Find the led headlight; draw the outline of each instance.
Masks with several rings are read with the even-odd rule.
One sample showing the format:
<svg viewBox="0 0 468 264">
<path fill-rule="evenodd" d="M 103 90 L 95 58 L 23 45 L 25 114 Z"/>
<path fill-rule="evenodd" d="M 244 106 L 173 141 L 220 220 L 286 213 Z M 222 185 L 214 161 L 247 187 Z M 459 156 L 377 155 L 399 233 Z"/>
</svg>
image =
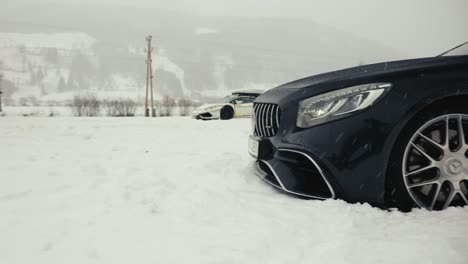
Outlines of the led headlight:
<svg viewBox="0 0 468 264">
<path fill-rule="evenodd" d="M 373 83 L 346 88 L 319 95 L 302 101 L 299 104 L 297 123 L 297 127 L 305 128 L 309 127 L 340 118 L 348 114 L 363 110 L 371 106 L 381 98 L 390 89 L 392 85 L 388 83 Z"/>
</svg>

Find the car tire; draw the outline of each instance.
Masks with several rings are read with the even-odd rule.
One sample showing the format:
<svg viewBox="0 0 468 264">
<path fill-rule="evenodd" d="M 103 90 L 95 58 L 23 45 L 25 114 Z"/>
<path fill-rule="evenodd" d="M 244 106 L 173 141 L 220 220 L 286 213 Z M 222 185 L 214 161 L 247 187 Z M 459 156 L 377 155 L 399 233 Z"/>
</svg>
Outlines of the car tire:
<svg viewBox="0 0 468 264">
<path fill-rule="evenodd" d="M 463 130 L 465 139 L 468 132 L 466 120 L 468 116 L 468 110 L 464 104 L 459 102 L 450 102 L 446 103 L 436 104 L 424 110 L 417 114 L 410 120 L 402 131 L 393 148 L 390 158 L 386 178 L 386 194 L 385 192 L 386 204 L 389 207 L 395 207 L 403 211 L 409 211 L 416 207 L 421 207 L 430 210 L 441 210 L 446 208 L 435 207 L 434 201 L 443 203 L 443 199 L 439 195 L 442 188 L 436 189 L 443 184 L 436 183 L 431 185 L 427 183 L 437 180 L 445 183 L 446 171 L 447 166 L 442 166 L 443 162 L 451 152 L 449 143 L 449 151 L 443 151 L 441 162 L 435 167 L 428 169 L 423 166 L 419 168 L 408 163 L 418 159 L 409 155 L 417 155 L 427 157 L 417 150 L 423 150 L 418 144 L 427 144 L 426 152 L 436 146 L 436 141 L 440 141 L 441 145 L 445 140 L 445 136 L 440 132 L 437 140 L 431 136 L 423 137 L 425 132 L 430 130 L 431 121 L 435 121 L 444 122 L 443 119 L 448 117 L 449 124 L 457 121 L 456 117 L 459 116 L 463 123 L 462 127 L 467 127 Z M 423 203 L 423 189 L 429 199 L 430 193 L 429 188 L 434 189 L 433 202 Z M 465 204 L 468 204 L 468 180 L 466 180 L 465 191 Z M 464 157 L 468 162 L 468 152 L 463 153 Z M 408 169 L 410 165 L 417 168 L 413 170 Z M 429 135 L 434 135 L 435 131 L 431 131 Z M 450 136 L 455 132 L 450 131 Z M 432 145 L 428 140 L 433 140 Z M 430 162 L 429 157 L 425 159 Z M 422 169 L 425 171 L 418 173 Z M 454 188 L 452 184 L 449 188 Z M 441 150 L 437 148 L 436 152 Z M 461 148 L 459 153 L 463 152 Z M 431 155 L 437 156 L 437 153 Z M 433 206 L 424 206 L 429 204 Z M 423 184 L 425 186 L 417 186 Z M 459 199 L 463 199 L 460 195 Z"/>
<path fill-rule="evenodd" d="M 224 106 L 220 111 L 220 119 L 223 120 L 228 120 L 233 118 L 234 116 L 234 109 L 230 106 Z"/>
</svg>

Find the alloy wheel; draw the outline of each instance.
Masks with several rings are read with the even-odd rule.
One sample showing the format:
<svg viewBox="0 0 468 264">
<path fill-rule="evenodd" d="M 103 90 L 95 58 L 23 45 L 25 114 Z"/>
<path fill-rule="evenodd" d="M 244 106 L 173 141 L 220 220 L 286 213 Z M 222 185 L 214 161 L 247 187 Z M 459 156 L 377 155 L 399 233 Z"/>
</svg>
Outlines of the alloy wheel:
<svg viewBox="0 0 468 264">
<path fill-rule="evenodd" d="M 416 204 L 421 207 L 430 210 L 442 210 L 452 206 L 463 206 L 468 205 L 468 140 L 467 136 L 468 130 L 468 115 L 464 114 L 450 114 L 435 118 L 427 122 L 415 132 L 408 144 L 404 152 L 402 173 L 406 189 Z"/>
</svg>

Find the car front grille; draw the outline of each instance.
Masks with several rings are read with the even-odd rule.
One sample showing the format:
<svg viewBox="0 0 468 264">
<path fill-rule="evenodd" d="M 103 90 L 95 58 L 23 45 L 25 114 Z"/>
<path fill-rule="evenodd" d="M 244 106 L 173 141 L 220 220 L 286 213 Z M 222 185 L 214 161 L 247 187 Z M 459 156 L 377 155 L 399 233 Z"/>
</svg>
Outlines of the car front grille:
<svg viewBox="0 0 468 264">
<path fill-rule="evenodd" d="M 255 103 L 253 109 L 253 113 L 252 117 L 254 118 L 254 135 L 263 138 L 272 137 L 276 135 L 278 131 L 281 112 L 279 106 L 275 104 L 261 103 Z"/>
</svg>

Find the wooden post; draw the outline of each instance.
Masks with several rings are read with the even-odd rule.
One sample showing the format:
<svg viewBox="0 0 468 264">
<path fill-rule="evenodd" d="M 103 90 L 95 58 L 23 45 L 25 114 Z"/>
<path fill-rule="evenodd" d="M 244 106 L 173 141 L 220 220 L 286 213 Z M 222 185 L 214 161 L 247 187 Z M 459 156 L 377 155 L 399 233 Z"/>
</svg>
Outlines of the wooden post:
<svg viewBox="0 0 468 264">
<path fill-rule="evenodd" d="M 146 89 L 145 108 L 145 116 L 148 117 L 150 116 L 150 111 L 152 117 L 156 117 L 156 114 L 154 106 L 153 83 L 153 79 L 152 60 L 152 53 L 153 49 L 151 46 L 152 37 L 151 35 L 146 37 L 147 45 L 147 57 L 146 61 L 147 65 Z M 151 101 L 149 105 L 148 100 L 152 100 Z M 148 107 L 150 104 L 151 110 Z M 150 95 L 150 98 L 148 98 L 148 95 Z"/>
<path fill-rule="evenodd" d="M 147 118 L 148 114 L 148 80 L 149 82 L 148 75 L 148 66 L 147 66 L 146 83 L 146 87 L 145 104 L 145 115 Z M 147 65 L 148 64 L 148 60 L 146 60 Z"/>
<path fill-rule="evenodd" d="M 150 92 L 151 98 L 150 96 L 151 104 L 151 115 L 152 117 L 156 117 L 156 114 L 154 106 L 154 101 L 153 92 L 154 94 L 153 87 L 153 74 L 152 65 L 152 61 L 151 52 L 150 55 L 150 68 L 149 66 L 150 72 Z"/>
<path fill-rule="evenodd" d="M 0 73 L 0 112 L 2 112 L 2 87 L 3 75 L 4 74 Z"/>
</svg>

